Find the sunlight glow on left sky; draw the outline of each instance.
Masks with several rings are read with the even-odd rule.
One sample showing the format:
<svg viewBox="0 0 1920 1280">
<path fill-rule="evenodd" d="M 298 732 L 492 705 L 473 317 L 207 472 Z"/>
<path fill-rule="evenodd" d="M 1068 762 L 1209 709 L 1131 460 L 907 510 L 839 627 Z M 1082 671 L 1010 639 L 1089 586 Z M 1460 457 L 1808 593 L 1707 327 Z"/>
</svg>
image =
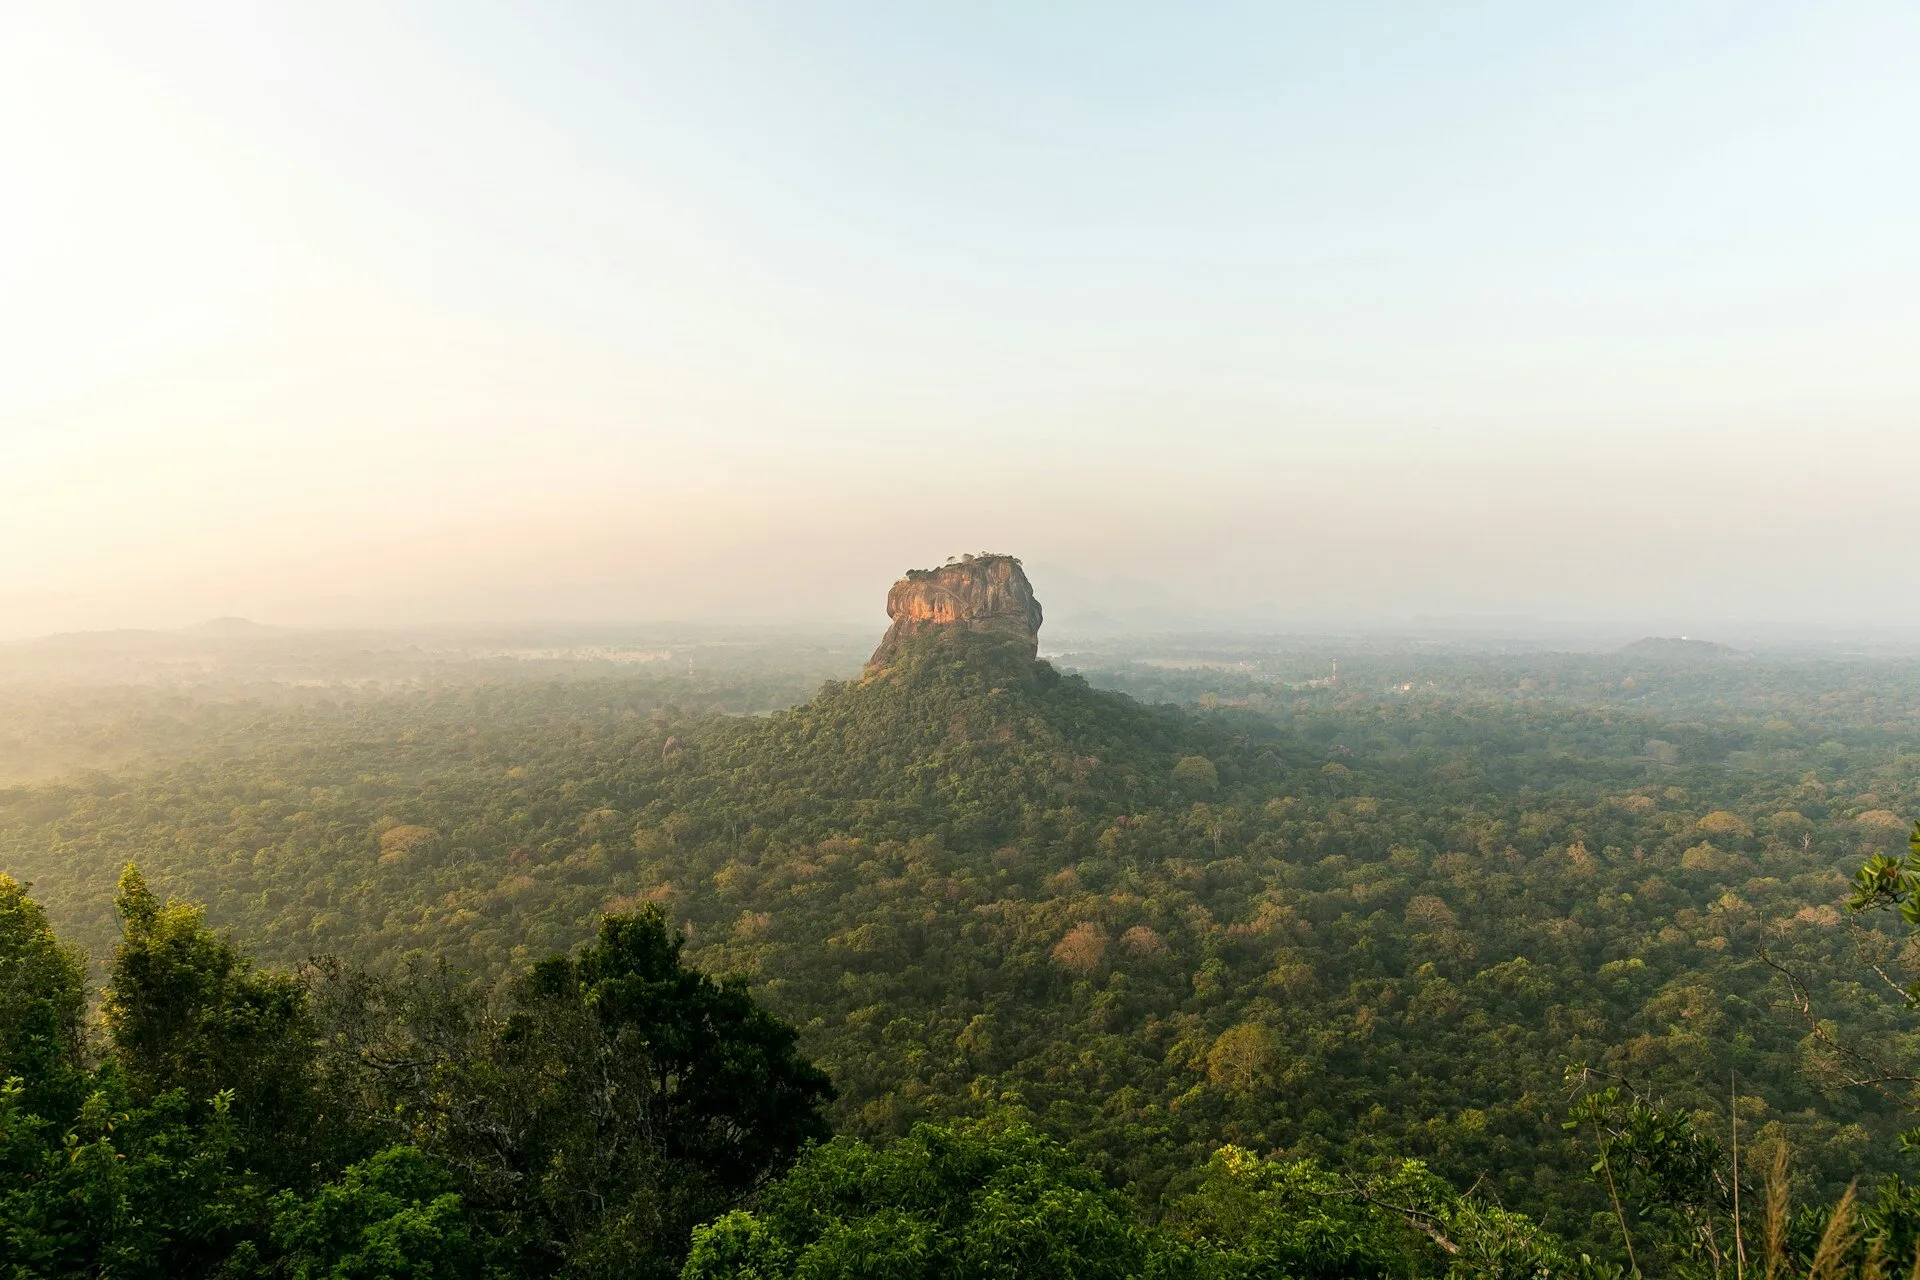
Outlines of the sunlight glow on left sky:
<svg viewBox="0 0 1920 1280">
<path fill-rule="evenodd" d="M 834 5 L 20 5 L 0 22 L 0 637 L 78 626 L 177 625 L 225 612 L 295 623 L 523 617 L 868 617 L 898 570 L 979 548 L 1173 585 L 1198 604 L 1280 619 L 1478 613 L 1920 624 L 1910 578 L 1913 491 L 1920 476 L 1920 172 L 1906 160 L 1920 115 L 1920 13 L 1905 5 L 963 6 Z"/>
</svg>

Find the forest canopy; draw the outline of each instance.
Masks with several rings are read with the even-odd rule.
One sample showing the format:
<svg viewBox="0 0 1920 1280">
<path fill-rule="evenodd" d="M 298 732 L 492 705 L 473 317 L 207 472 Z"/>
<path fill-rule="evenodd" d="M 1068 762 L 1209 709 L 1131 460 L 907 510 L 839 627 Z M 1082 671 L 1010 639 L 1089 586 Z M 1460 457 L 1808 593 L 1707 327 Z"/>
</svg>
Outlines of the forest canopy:
<svg viewBox="0 0 1920 1280">
<path fill-rule="evenodd" d="M 1726 1221 L 1730 1123 L 1750 1150 L 1790 1149 L 1794 1201 L 1831 1207 L 1849 1180 L 1904 1169 L 1902 1101 L 1856 1086 L 1810 1030 L 1792 983 L 1840 1044 L 1897 1051 L 1905 1011 L 1864 984 L 1857 950 L 1883 917 L 1847 912 L 1848 880 L 1868 855 L 1899 853 L 1920 786 L 1897 698 L 1912 672 L 1732 664 L 1703 673 L 1581 660 L 1432 660 L 1430 681 L 1362 685 L 1368 662 L 1343 662 L 1342 684 L 1290 689 L 1226 674 L 1151 675 L 1192 706 L 1148 705 L 975 636 L 932 637 L 885 673 L 763 717 L 716 713 L 735 692 L 620 679 L 464 684 L 280 717 L 273 734 L 144 768 L 0 792 L 0 851 L 65 934 L 99 959 L 134 943 L 208 970 L 246 1013 L 218 1023 L 220 1053 L 148 1047 L 141 1019 L 106 1002 L 113 1071 L 140 1102 L 178 1071 L 183 1125 L 212 1124 L 258 1176 L 287 1179 L 261 1115 L 332 1088 L 413 1118 L 381 1148 L 310 1125 L 341 1177 L 422 1215 L 447 1194 L 475 1213 L 479 1158 L 442 1159 L 475 1120 L 433 1101 L 435 1078 L 485 1101 L 494 1082 L 577 1053 L 626 1062 L 623 1034 L 577 1012 L 617 998 L 587 959 L 613 945 L 598 920 L 643 922 L 740 1020 L 741 1034 L 798 1074 L 775 1108 L 764 1149 L 678 1204 L 650 1200 L 631 1220 L 734 1223 L 700 1239 L 767 1241 L 770 1275 L 820 1243 L 776 1214 L 780 1187 L 859 1177 L 944 1141 L 982 1152 L 1110 1207 L 1127 1262 L 1243 1247 L 1181 1229 L 1228 1161 L 1344 1197 L 1415 1170 L 1434 1202 L 1577 1265 L 1629 1265 L 1625 1242 L 1680 1260 L 1706 1247 L 1661 1215 L 1681 1191 L 1635 1173 L 1655 1131 L 1692 1151 L 1694 1221 Z M 466 1227 L 560 1267 L 601 1247 L 564 1198 L 512 1200 L 513 1226 Z M 1386 1271 L 1463 1265 L 1416 1227 Z M 113 894 L 128 859 L 185 906 Z M 527 1138 L 546 1160 L 592 1146 L 566 1126 Z M 270 1046 L 308 1036 L 360 1054 L 283 1059 Z M 654 1135 L 674 1159 L 708 1159 L 702 1140 L 669 1126 Z M 1621 1162 L 1619 1203 L 1592 1169 L 1603 1146 Z M 86 972 L 72 951 L 36 951 L 38 972 Z M 224 1070 L 256 1082 L 215 1109 Z M 403 1089 L 365 1055 L 416 1065 Z M 1102 678 L 1146 691 L 1139 671 Z"/>
</svg>

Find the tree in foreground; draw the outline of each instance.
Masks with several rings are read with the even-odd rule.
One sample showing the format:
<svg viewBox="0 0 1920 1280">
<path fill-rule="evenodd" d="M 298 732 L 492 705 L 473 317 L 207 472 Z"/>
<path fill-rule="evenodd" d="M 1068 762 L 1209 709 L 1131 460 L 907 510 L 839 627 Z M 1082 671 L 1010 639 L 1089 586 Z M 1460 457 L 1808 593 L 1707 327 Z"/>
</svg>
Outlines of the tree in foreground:
<svg viewBox="0 0 1920 1280">
<path fill-rule="evenodd" d="M 1738 1127 L 1738 1098 L 1730 1098 L 1724 1129 L 1712 1114 L 1676 1108 L 1625 1078 L 1577 1067 L 1567 1073 L 1579 1092 L 1564 1128 L 1593 1144 L 1592 1174 L 1609 1196 L 1619 1240 L 1630 1267 L 1707 1280 L 1754 1271 L 1772 1280 L 1785 1276 L 1877 1278 L 1895 1271 L 1920 1276 L 1920 1187 L 1892 1173 L 1864 1194 L 1856 1181 L 1837 1201 L 1791 1207 L 1788 1145 L 1775 1129 L 1744 1137 Z M 1920 1068 L 1913 1064 L 1912 1028 L 1898 1015 L 1920 1009 L 1920 895 L 1920 824 L 1915 824 L 1906 856 L 1872 854 L 1854 877 L 1851 910 L 1855 949 L 1874 981 L 1852 987 L 1864 1004 L 1881 994 L 1877 1033 L 1845 1035 L 1819 1013 L 1809 980 L 1761 947 L 1760 959 L 1773 970 L 1806 1027 L 1805 1058 L 1832 1090 L 1871 1090 L 1920 1120 Z M 1878 913 L 1890 913 L 1910 929 L 1906 939 L 1868 925 Z M 1902 1150 L 1920 1149 L 1920 1126 L 1901 1135 Z"/>
<path fill-rule="evenodd" d="M 242 1138 L 234 1114 L 234 1090 L 215 1087 L 193 1097 L 186 1088 L 129 1070 L 111 1039 L 98 1067 L 88 1064 L 98 1054 L 81 1033 L 84 967 L 56 939 L 22 886 L 0 875 L 0 1051 L 8 1078 L 0 1083 L 0 1273 L 12 1277 L 94 1274 L 133 1277 L 206 1273 L 227 1255 L 259 1217 L 264 1189 L 241 1156 Z M 136 980 L 114 990 L 136 1004 L 143 999 Z"/>
<path fill-rule="evenodd" d="M 1141 1275 L 1148 1259 L 1148 1240 L 1126 1203 L 1054 1144 L 1024 1124 L 962 1123 L 946 1127 L 923 1124 L 886 1149 L 843 1138 L 810 1151 L 790 1173 L 767 1190 L 756 1212 L 737 1211 L 698 1231 L 684 1275 L 689 1280 L 719 1280 L 723 1277 L 949 1277 L 1075 1276 L 1093 1280 Z"/>
<path fill-rule="evenodd" d="M 528 1276 L 675 1275 L 695 1224 L 724 1212 L 825 1134 L 826 1077 L 795 1052 L 796 1032 L 758 1008 L 737 983 L 718 983 L 681 964 L 679 941 L 656 911 L 606 919 L 592 947 L 536 965 L 497 1017 L 451 982 L 385 983 L 326 964 L 296 975 L 257 968 L 189 904 L 159 901 L 130 867 L 119 885 L 124 936 L 111 961 L 99 1040 L 84 1035 L 84 964 L 58 941 L 22 885 L 0 875 L 0 1278 L 71 1276 L 458 1280 Z"/>
<path fill-rule="evenodd" d="M 1270 1161 L 1230 1146 L 1215 1152 L 1196 1191 L 1178 1201 L 1162 1223 L 1151 1224 L 1055 1143 L 1017 1119 L 917 1125 L 910 1135 L 884 1150 L 844 1138 L 811 1151 L 749 1211 L 734 1211 L 698 1231 L 682 1280 L 853 1280 L 1012 1280 L 1016 1277 L 1103 1280 L 1143 1276 L 1205 1280 L 1439 1275 L 1522 1278 L 1605 1274 L 1525 1219 L 1460 1197 L 1417 1162 L 1401 1162 L 1372 1178 L 1344 1178 L 1307 1161 Z"/>
<path fill-rule="evenodd" d="M 636 915 L 606 917 L 593 944 L 578 954 L 544 960 L 511 990 L 504 1017 L 494 1018 L 430 973 L 397 985 L 361 983 L 329 1002 L 328 1020 L 351 1027 L 347 1065 L 368 1113 L 389 1117 L 388 1138 L 416 1147 L 447 1169 L 500 1263 L 526 1274 L 669 1276 L 677 1272 L 692 1228 L 724 1211 L 791 1163 L 805 1145 L 827 1138 L 828 1079 L 796 1051 L 796 1031 L 758 1007 L 738 982 L 718 982 L 682 964 L 680 939 L 650 906 Z"/>
<path fill-rule="evenodd" d="M 20 1104 L 43 1109 L 72 1104 L 83 1077 L 84 1053 L 83 1018 L 85 1010 L 84 965 L 79 956 L 57 940 L 41 909 L 14 878 L 0 873 L 0 1080 L 20 1079 Z"/>
</svg>

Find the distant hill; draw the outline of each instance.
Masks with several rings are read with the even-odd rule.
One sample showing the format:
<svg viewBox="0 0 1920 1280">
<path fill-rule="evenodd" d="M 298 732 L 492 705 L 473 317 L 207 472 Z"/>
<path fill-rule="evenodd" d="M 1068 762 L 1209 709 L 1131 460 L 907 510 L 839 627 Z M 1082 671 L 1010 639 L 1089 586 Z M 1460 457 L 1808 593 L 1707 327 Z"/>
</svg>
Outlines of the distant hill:
<svg viewBox="0 0 1920 1280">
<path fill-rule="evenodd" d="M 1746 659 L 1752 656 L 1722 643 L 1682 637 L 1646 637 L 1621 647 L 1619 651 L 1623 656 L 1666 661 L 1721 661 Z"/>
<path fill-rule="evenodd" d="M 279 634 L 283 632 L 283 628 L 257 623 L 245 618 L 233 616 L 223 616 L 181 629 L 185 634 L 213 638 L 246 638 Z"/>
<path fill-rule="evenodd" d="M 950 848 L 989 851 L 1019 839 L 1040 816 L 1070 804 L 1086 816 L 1111 817 L 1143 802 L 1174 803 L 1181 793 L 1170 772 L 1181 756 L 1234 754 L 1227 735 L 1184 714 L 1145 707 L 1124 695 L 1102 691 L 1029 657 L 1019 637 L 949 628 L 912 636 L 898 647 L 890 666 L 864 681 L 828 686 L 814 700 L 766 719 L 712 719 L 677 736 L 673 766 L 660 780 L 666 812 L 706 829 L 757 828 L 782 845 L 845 836 L 903 840 L 935 833 Z"/>
</svg>

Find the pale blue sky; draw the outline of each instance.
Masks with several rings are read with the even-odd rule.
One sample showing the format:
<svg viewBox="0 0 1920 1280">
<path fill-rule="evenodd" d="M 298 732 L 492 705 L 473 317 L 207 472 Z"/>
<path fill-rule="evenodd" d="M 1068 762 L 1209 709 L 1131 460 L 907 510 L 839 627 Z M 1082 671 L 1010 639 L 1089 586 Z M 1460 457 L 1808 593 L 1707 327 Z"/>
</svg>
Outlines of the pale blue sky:
<svg viewBox="0 0 1920 1280">
<path fill-rule="evenodd" d="M 1911 499 L 1920 477 L 1920 10 L 1908 4 L 1102 5 L 79 5 L 0 9 L 0 634 L 245 613 L 276 621 L 870 614 L 900 568 L 983 547 L 1163 583 L 1199 603 L 1246 602 L 1317 617 L 1487 611 L 1559 617 L 1920 623 Z"/>
</svg>

